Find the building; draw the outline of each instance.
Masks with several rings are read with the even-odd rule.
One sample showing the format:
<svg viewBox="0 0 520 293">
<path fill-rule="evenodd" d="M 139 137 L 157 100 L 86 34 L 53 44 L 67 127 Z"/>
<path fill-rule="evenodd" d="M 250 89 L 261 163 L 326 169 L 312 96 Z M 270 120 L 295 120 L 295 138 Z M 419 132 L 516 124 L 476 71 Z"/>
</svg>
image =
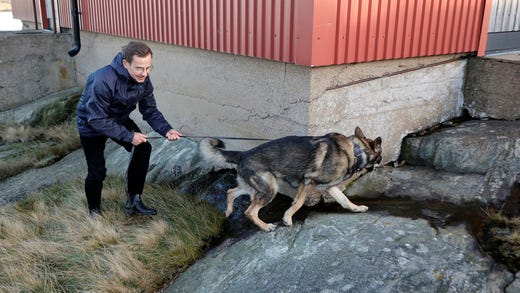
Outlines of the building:
<svg viewBox="0 0 520 293">
<path fill-rule="evenodd" d="M 356 126 L 360 126 L 369 137 L 383 136 L 384 161 L 396 160 L 399 154 L 401 139 L 409 133 L 458 116 L 462 113 L 464 73 L 468 56 L 486 54 L 487 39 L 493 39 L 488 31 L 491 15 L 495 24 L 508 18 L 498 12 L 501 6 L 519 18 L 517 1 L 463 0 L 452 1 L 440 0 L 181 0 L 78 0 L 80 49 L 74 57 L 78 83 L 83 84 L 91 71 L 109 63 L 119 48 L 131 39 L 145 40 L 154 50 L 155 65 L 152 77 L 159 106 L 167 118 L 185 134 L 276 138 L 288 135 L 318 135 L 333 131 L 350 135 Z M 76 0 L 17 0 L 12 3 L 15 17 L 57 33 L 73 31 L 73 12 Z M 520 48 L 520 43 L 498 41 L 492 50 Z M 248 142 L 231 142 L 231 147 L 249 147 Z M 510 34 L 516 34 L 519 29 L 513 25 Z"/>
</svg>

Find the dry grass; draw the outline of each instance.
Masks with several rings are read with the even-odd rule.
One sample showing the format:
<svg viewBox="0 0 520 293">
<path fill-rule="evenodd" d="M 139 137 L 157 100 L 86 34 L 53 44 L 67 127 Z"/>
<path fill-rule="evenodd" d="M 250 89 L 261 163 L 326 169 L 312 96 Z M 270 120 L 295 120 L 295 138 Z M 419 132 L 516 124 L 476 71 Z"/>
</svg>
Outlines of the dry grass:
<svg viewBox="0 0 520 293">
<path fill-rule="evenodd" d="M 516 272 L 520 271 L 520 217 L 512 217 L 506 216 L 500 213 L 490 213 L 488 221 L 483 233 L 484 248 L 492 254 L 496 259 L 505 264 L 511 271 Z"/>
<path fill-rule="evenodd" d="M 60 159 L 72 151 L 80 147 L 80 142 L 75 120 L 75 109 L 80 96 L 77 93 L 72 95 L 65 96 L 51 103 L 45 105 L 35 110 L 27 121 L 21 123 L 17 123 L 5 121 L 0 124 L 0 180 L 13 176 L 28 169 L 42 167 L 51 164 Z"/>
<path fill-rule="evenodd" d="M 119 178 L 107 178 L 102 201 L 103 217 L 93 218 L 88 215 L 82 182 L 56 185 L 39 194 L 14 205 L 0 209 L 0 292 L 155 292 L 171 279 L 200 257 L 210 239 L 220 234 L 224 218 L 221 213 L 208 204 L 177 193 L 169 186 L 146 185 L 144 201 L 158 210 L 158 215 L 153 217 L 127 217 L 124 213 L 124 181 Z"/>
<path fill-rule="evenodd" d="M 80 147 L 79 135 L 74 120 L 69 120 L 61 124 L 49 127 L 31 127 L 21 124 L 0 124 L 0 144 L 1 148 L 0 165 L 0 180 L 10 177 L 30 168 L 36 168 L 45 166 L 51 164 L 60 159 L 72 151 Z"/>
</svg>

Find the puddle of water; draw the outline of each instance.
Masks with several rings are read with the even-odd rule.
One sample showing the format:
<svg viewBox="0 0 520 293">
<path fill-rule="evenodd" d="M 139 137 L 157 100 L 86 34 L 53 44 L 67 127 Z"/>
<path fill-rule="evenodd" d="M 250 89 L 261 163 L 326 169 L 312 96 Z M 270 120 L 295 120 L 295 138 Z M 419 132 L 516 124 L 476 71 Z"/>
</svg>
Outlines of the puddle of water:
<svg viewBox="0 0 520 293">
<path fill-rule="evenodd" d="M 355 204 L 369 206 L 369 213 L 377 213 L 412 219 L 424 219 L 437 231 L 449 226 L 464 225 L 469 234 L 473 235 L 479 244 L 479 248 L 483 254 L 494 256 L 495 261 L 502 263 L 510 262 L 510 259 L 502 259 L 492 252 L 497 248 L 489 245 L 493 241 L 487 232 L 493 227 L 488 214 L 492 209 L 485 209 L 476 203 L 469 203 L 462 205 L 458 205 L 438 200 L 429 200 L 419 201 L 408 198 L 391 198 L 381 197 L 372 199 L 356 198 L 351 199 Z M 245 195 L 238 198 L 235 202 L 235 210 L 230 218 L 222 235 L 210 246 L 214 247 L 226 240 L 228 245 L 240 239 L 245 238 L 259 230 L 251 221 L 244 216 L 244 212 L 249 204 L 249 197 Z M 278 194 L 272 202 L 259 211 L 259 217 L 266 222 L 280 225 L 285 211 L 291 206 L 292 201 L 290 197 Z M 352 213 L 344 209 L 338 204 L 334 203 L 321 203 L 312 207 L 304 206 L 292 217 L 295 223 L 304 221 L 311 212 L 336 213 Z M 225 210 L 225 193 L 228 188 L 234 187 L 234 177 L 228 174 L 223 176 L 224 180 L 220 180 L 218 184 L 205 195 L 206 199 L 211 198 L 221 210 Z M 520 214 L 520 185 L 515 185 L 514 191 L 508 202 L 502 207 L 502 211 L 507 211 L 510 217 Z M 514 272 L 514 267 L 507 265 Z"/>
</svg>

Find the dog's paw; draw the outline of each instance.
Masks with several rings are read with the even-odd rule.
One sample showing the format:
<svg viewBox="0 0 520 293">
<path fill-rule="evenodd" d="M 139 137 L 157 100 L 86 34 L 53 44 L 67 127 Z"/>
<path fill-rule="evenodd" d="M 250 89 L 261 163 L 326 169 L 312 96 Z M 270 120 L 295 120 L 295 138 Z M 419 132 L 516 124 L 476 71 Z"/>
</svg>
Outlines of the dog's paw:
<svg viewBox="0 0 520 293">
<path fill-rule="evenodd" d="M 363 205 L 360 205 L 353 207 L 352 211 L 355 212 L 366 212 L 368 209 L 368 207 Z"/>
<path fill-rule="evenodd" d="M 277 226 L 276 224 L 269 223 L 267 224 L 266 225 L 266 226 L 264 230 L 266 232 L 271 232 L 275 230 Z"/>
<path fill-rule="evenodd" d="M 228 210 L 230 209 L 226 210 L 225 215 L 227 217 L 228 217 L 232 214 L 233 210 Z"/>
<path fill-rule="evenodd" d="M 292 218 L 285 218 L 284 216 L 283 220 L 282 220 L 284 225 L 288 226 L 292 226 L 293 222 L 292 224 Z"/>
</svg>

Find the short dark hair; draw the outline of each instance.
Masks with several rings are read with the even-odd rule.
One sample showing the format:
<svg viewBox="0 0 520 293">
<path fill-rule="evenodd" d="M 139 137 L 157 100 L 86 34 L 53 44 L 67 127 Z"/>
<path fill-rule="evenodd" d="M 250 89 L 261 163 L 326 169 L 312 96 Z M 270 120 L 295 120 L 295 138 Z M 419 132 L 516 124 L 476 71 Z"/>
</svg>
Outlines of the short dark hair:
<svg viewBox="0 0 520 293">
<path fill-rule="evenodd" d="M 150 47 L 144 43 L 135 41 L 131 41 L 126 45 L 122 47 L 122 54 L 124 59 L 129 63 L 131 63 L 134 55 L 136 55 L 139 57 L 145 57 L 149 55 L 154 56 Z"/>
</svg>

